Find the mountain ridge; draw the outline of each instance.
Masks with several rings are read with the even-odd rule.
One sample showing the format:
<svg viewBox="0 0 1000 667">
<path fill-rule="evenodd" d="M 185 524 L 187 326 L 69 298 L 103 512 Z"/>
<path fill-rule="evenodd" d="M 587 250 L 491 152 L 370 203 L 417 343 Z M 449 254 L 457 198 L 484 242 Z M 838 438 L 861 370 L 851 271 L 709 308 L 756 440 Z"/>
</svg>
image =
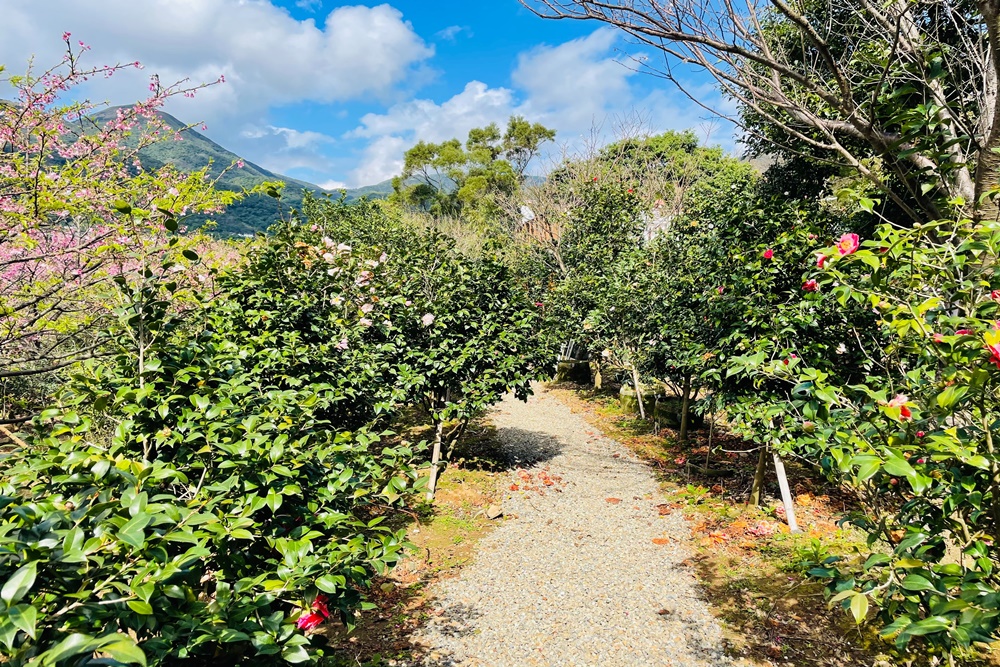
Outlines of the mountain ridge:
<svg viewBox="0 0 1000 667">
<path fill-rule="evenodd" d="M 210 231 L 215 235 L 227 237 L 252 235 L 265 230 L 279 219 L 282 210 L 301 207 L 304 191 L 309 191 L 318 196 L 340 197 L 341 190 L 327 190 L 315 184 L 271 171 L 225 148 L 167 112 L 158 111 L 157 115 L 173 130 L 183 131 L 179 141 L 163 140 L 142 149 L 138 158 L 145 169 L 156 169 L 169 164 L 186 174 L 208 166 L 209 177 L 218 178 L 218 188 L 236 191 L 249 189 L 266 181 L 283 181 L 285 185 L 280 203 L 265 195 L 251 195 L 231 206 L 225 212 L 209 217 L 215 224 Z M 362 197 L 385 198 L 392 192 L 391 179 L 374 185 L 346 189 L 346 200 L 351 201 Z M 94 113 L 90 118 L 99 123 L 114 119 L 118 106 Z M 190 221 L 192 226 L 199 227 L 210 219 L 197 216 Z M 225 169 L 240 160 L 244 163 L 241 168 Z"/>
</svg>

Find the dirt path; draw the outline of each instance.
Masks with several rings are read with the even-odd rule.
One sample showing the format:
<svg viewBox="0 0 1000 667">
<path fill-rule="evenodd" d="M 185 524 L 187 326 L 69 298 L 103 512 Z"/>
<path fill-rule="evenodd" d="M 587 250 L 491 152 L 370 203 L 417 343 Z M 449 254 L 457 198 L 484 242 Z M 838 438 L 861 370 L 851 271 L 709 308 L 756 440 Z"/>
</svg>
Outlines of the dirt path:
<svg viewBox="0 0 1000 667">
<path fill-rule="evenodd" d="M 664 502 L 650 469 L 614 441 L 603 437 L 561 402 L 538 387 L 539 394 L 525 404 L 508 397 L 493 414 L 506 454 L 526 468 L 511 474 L 512 490 L 504 496 L 504 523 L 479 544 L 476 557 L 456 578 L 438 582 L 430 591 L 435 613 L 416 639 L 429 648 L 425 665 L 479 667 L 562 666 L 639 667 L 643 666 L 712 667 L 738 664 L 724 656 L 721 629 L 699 596 L 692 571 L 681 564 L 689 555 L 683 544 L 691 532 L 678 512 L 661 516 L 657 506 Z"/>
</svg>

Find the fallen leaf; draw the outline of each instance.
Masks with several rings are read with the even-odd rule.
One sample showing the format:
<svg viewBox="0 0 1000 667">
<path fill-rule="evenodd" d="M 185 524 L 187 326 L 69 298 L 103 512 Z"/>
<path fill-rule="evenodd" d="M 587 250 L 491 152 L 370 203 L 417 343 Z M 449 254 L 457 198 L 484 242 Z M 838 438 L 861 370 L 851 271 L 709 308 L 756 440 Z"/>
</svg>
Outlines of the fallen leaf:
<svg viewBox="0 0 1000 667">
<path fill-rule="evenodd" d="M 658 510 L 659 515 L 667 515 L 671 513 L 671 509 L 670 505 L 666 504 L 662 504 L 655 506 Z"/>
<path fill-rule="evenodd" d="M 665 545 L 670 543 L 669 539 L 665 538 L 654 538 L 653 537 L 652 542 L 657 545 Z"/>
<path fill-rule="evenodd" d="M 609 497 L 610 498 L 606 498 L 606 502 L 610 503 L 611 504 L 618 504 L 622 502 L 621 498 L 617 498 Z"/>
<path fill-rule="evenodd" d="M 804 506 L 808 506 L 813 503 L 813 498 L 811 494 L 807 493 L 804 493 L 797 496 L 796 499 L 797 504 Z"/>
<path fill-rule="evenodd" d="M 517 484 L 511 484 L 510 489 L 512 491 L 518 491 L 520 488 L 521 487 Z"/>
</svg>

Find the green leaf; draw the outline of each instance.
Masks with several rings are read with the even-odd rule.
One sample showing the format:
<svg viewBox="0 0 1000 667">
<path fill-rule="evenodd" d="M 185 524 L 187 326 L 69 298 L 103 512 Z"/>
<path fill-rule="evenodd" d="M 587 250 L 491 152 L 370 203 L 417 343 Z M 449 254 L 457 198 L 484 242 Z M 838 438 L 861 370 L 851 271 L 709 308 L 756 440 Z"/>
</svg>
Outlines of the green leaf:
<svg viewBox="0 0 1000 667">
<path fill-rule="evenodd" d="M 199 257 L 195 251 L 189 249 L 185 249 L 182 253 L 185 258 L 191 261 L 198 261 Z"/>
<path fill-rule="evenodd" d="M 951 623 L 947 618 L 940 616 L 933 616 L 908 625 L 904 632 L 908 635 L 920 636 L 929 634 L 943 630 L 949 627 Z"/>
<path fill-rule="evenodd" d="M 333 575 L 324 575 L 316 580 L 315 584 L 320 590 L 331 594 L 335 594 L 345 587 L 346 581 L 345 577 L 341 575 L 331 576 Z"/>
<path fill-rule="evenodd" d="M 168 231 L 172 232 L 176 232 L 178 229 L 178 222 L 174 217 L 169 217 L 163 222 L 164 226 Z"/>
<path fill-rule="evenodd" d="M 112 205 L 118 212 L 127 215 L 132 212 L 132 208 L 126 201 L 122 200 L 115 200 Z"/>
<path fill-rule="evenodd" d="M 860 625 L 865 619 L 867 615 L 869 607 L 869 603 L 867 595 L 858 592 L 851 601 L 850 608 L 851 612 L 854 617 L 857 624 Z"/>
<path fill-rule="evenodd" d="M 938 406 L 944 409 L 949 409 L 965 396 L 969 390 L 968 386 L 960 385 L 954 385 L 947 388 L 939 394 L 936 399 Z"/>
<path fill-rule="evenodd" d="M 7 603 L 8 607 L 12 606 L 18 602 L 32 587 L 36 578 L 38 561 L 31 561 L 17 570 L 5 583 L 0 591 L 0 599 Z"/>
<path fill-rule="evenodd" d="M 119 530 L 117 535 L 119 539 L 136 548 L 141 548 L 145 541 L 145 537 L 144 530 L 151 520 L 151 516 L 145 512 L 141 512 L 130 520 Z"/>
<path fill-rule="evenodd" d="M 283 659 L 287 662 L 295 664 L 309 661 L 311 659 L 309 653 L 301 646 L 286 646 L 281 653 Z"/>
<path fill-rule="evenodd" d="M 25 604 L 21 604 L 11 607 L 8 611 L 9 617 L 11 621 L 15 626 L 29 635 L 32 639 L 36 639 L 36 631 L 37 611 L 33 606 Z"/>
<path fill-rule="evenodd" d="M 141 615 L 153 615 L 153 607 L 147 602 L 135 600 L 131 600 L 126 603 L 132 610 Z"/>
<path fill-rule="evenodd" d="M 920 592 L 921 591 L 936 591 L 934 585 L 926 578 L 922 576 L 914 574 L 910 574 L 905 577 L 900 584 L 903 589 L 910 591 Z"/>
<path fill-rule="evenodd" d="M 147 665 L 145 653 L 139 648 L 131 637 L 121 636 L 122 638 L 101 647 L 101 651 L 109 654 L 111 658 L 118 662 L 128 664 L 137 664 L 143 666 Z"/>
</svg>

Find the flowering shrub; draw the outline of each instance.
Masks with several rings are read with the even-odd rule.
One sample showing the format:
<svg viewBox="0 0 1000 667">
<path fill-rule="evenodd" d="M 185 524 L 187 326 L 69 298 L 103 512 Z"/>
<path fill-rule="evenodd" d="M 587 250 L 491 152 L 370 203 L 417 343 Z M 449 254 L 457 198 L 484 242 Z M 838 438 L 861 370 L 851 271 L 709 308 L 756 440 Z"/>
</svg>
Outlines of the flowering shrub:
<svg viewBox="0 0 1000 667">
<path fill-rule="evenodd" d="M 816 576 L 828 578 L 833 599 L 852 611 L 860 623 L 873 604 L 885 625 L 882 633 L 902 648 L 918 636 L 935 652 L 952 653 L 976 643 L 995 641 L 1000 623 L 997 532 L 1000 527 L 1000 461 L 995 448 L 1000 305 L 992 295 L 999 286 L 994 269 L 1000 249 L 1000 227 L 996 222 L 944 221 L 903 230 L 886 224 L 864 243 L 854 234 L 842 237 L 813 280 L 845 305 L 853 302 L 873 307 L 879 315 L 879 337 L 865 346 L 867 377 L 864 383 L 843 383 L 807 363 L 786 372 L 775 367 L 769 372 L 792 383 L 791 404 L 801 419 L 816 423 L 808 432 L 786 421 L 798 450 L 821 462 L 827 471 L 858 489 L 867 510 L 850 518 L 868 533 L 872 553 L 863 560 L 843 562 L 814 570 Z"/>
<path fill-rule="evenodd" d="M 136 155 L 153 142 L 178 138 L 178 133 L 162 122 L 156 112 L 171 96 L 192 95 L 203 86 L 163 85 L 156 76 L 151 78 L 149 98 L 132 106 L 119 108 L 111 119 L 101 124 L 93 118 L 97 107 L 85 102 L 65 104 L 59 100 L 91 78 L 112 76 L 125 69 L 142 68 L 138 62 L 89 69 L 81 61 L 88 47 L 74 45 L 66 34 L 67 53 L 61 64 L 44 71 L 5 78 L 15 102 L 0 101 L 0 356 L 0 379 L 57 369 L 95 351 L 102 345 L 101 326 L 113 315 L 105 305 L 114 292 L 112 278 L 140 279 L 147 265 L 159 265 L 167 255 L 179 260 L 189 244 L 167 244 L 186 214 L 216 212 L 239 197 L 239 193 L 215 191 L 205 171 L 183 174 L 168 166 L 150 172 L 142 169 Z"/>
<path fill-rule="evenodd" d="M 139 295 L 122 285 L 133 299 L 120 313 L 126 331 L 141 325 L 146 335 L 120 338 L 125 343 L 113 361 L 89 366 L 75 375 L 58 408 L 45 412 L 28 438 L 29 447 L 2 461 L 0 560 L 4 613 L 0 620 L 0 654 L 13 664 L 86 662 L 98 651 L 129 664 L 172 664 L 179 660 L 215 661 L 223 650 L 229 664 L 309 661 L 317 654 L 307 633 L 334 612 L 348 622 L 372 576 L 389 568 L 402 556 L 404 535 L 381 526 L 385 509 L 411 494 L 417 485 L 409 446 L 382 446 L 377 435 L 362 427 L 345 431 L 341 401 L 358 400 L 347 387 L 305 376 L 295 383 L 273 371 L 296 366 L 299 349 L 276 344 L 272 330 L 245 329 L 234 305 L 218 300 L 204 311 L 205 325 L 186 330 L 166 306 L 172 285 L 159 301 L 149 285 Z M 344 336 L 357 341 L 365 327 L 355 318 L 341 327 Z M 142 355 L 127 343 L 142 338 Z"/>
</svg>

